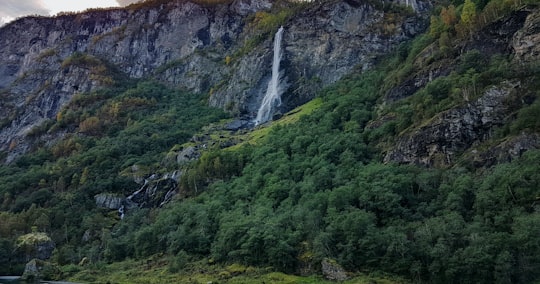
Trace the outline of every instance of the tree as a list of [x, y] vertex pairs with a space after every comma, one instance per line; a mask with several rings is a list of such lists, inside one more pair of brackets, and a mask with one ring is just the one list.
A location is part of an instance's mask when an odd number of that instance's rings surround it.
[[432, 15], [430, 19], [430, 34], [433, 38], [437, 38], [444, 30], [444, 25], [439, 16]]
[[476, 17], [476, 6], [472, 0], [465, 0], [461, 16], [461, 22], [469, 32], [470, 32], [473, 27]]
[[441, 19], [447, 28], [450, 28], [454, 26], [457, 22], [456, 12], [455, 7], [454, 5], [451, 5], [446, 8], [443, 8], [441, 11], [440, 15]]

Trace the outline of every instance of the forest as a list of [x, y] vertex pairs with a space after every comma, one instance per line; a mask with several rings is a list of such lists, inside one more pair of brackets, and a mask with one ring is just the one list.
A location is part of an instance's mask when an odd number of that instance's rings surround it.
[[[179, 166], [166, 155], [173, 148], [184, 147], [204, 127], [230, 121], [230, 114], [206, 106], [206, 96], [173, 89], [154, 80], [128, 79], [115, 73], [110, 87], [76, 96], [55, 118], [32, 130], [34, 134], [65, 131], [63, 138], [49, 145], [40, 145], [11, 164], [0, 166], [0, 275], [21, 274], [25, 264], [15, 261], [21, 234], [45, 232], [56, 244], [51, 261], [60, 268], [49, 278], [72, 279], [84, 282], [100, 282], [93, 273], [115, 263], [135, 260], [141, 263], [160, 258], [167, 274], [189, 274], [212, 265], [235, 265], [299, 275], [320, 275], [322, 260], [329, 259], [339, 264], [354, 278], [356, 274], [380, 274], [416, 283], [534, 283], [540, 280], [540, 150], [527, 150], [517, 158], [490, 166], [476, 166], [470, 152], [464, 151], [449, 165], [429, 167], [421, 165], [384, 162], [385, 155], [403, 133], [414, 130], [444, 112], [479, 98], [492, 86], [518, 80], [526, 94], [517, 94], [519, 105], [510, 105], [513, 111], [508, 123], [496, 127], [491, 136], [475, 145], [481, 149], [524, 133], [537, 135], [540, 131], [540, 65], [536, 62], [517, 62], [510, 53], [486, 53], [474, 48], [462, 49], [474, 34], [522, 9], [538, 10], [538, 2], [495, 0], [455, 1], [442, 3], [433, 10], [427, 32], [401, 45], [369, 71], [358, 70], [316, 94], [318, 102], [308, 114], [291, 112], [282, 118], [295, 117], [291, 123], [274, 122], [253, 131], [265, 131], [262, 138], [226, 148], [208, 147], [197, 160], [182, 166], [176, 199], [160, 208], [143, 208], [129, 211], [121, 221], [116, 211], [96, 207], [94, 197], [98, 193], [129, 194], [139, 187], [133, 179], [133, 164], [137, 166], [139, 176], [175, 171]], [[435, 61], [452, 65], [450, 74], [434, 79], [408, 97], [394, 102], [384, 101], [387, 92]], [[77, 53], [71, 60], [87, 62], [83, 55]], [[83, 267], [78, 265], [84, 257], [91, 263]], [[225, 282], [231, 275], [222, 274], [219, 278]]]

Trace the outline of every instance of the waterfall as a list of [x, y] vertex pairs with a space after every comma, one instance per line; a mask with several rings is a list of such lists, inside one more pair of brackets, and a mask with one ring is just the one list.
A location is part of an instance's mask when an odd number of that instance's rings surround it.
[[281, 95], [283, 91], [280, 85], [280, 72], [279, 72], [281, 56], [281, 43], [283, 31], [283, 27], [280, 27], [278, 31], [276, 32], [274, 40], [274, 52], [272, 66], [272, 76], [270, 81], [268, 84], [267, 90], [257, 114], [255, 121], [256, 125], [269, 121], [271, 119], [273, 112], [273, 108], [281, 105]]

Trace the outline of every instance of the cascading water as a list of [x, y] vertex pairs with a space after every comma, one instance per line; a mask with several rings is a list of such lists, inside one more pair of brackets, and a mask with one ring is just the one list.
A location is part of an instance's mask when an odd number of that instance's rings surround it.
[[260, 125], [258, 124], [264, 123], [270, 120], [272, 116], [274, 108], [281, 105], [281, 95], [283, 91], [280, 82], [281, 77], [279, 72], [281, 56], [281, 43], [283, 31], [283, 27], [280, 27], [275, 35], [274, 42], [274, 51], [272, 67], [272, 76], [267, 88], [267, 90], [257, 114], [255, 121], [255, 125]]

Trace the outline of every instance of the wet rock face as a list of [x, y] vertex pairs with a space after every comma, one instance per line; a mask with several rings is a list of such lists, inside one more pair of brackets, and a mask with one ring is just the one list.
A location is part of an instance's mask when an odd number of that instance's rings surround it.
[[[252, 115], [257, 109], [264, 95], [271, 72], [272, 48], [272, 34], [256, 46], [227, 63], [226, 56], [234, 54], [249, 39], [255, 36], [249, 21], [255, 12], [269, 10], [272, 6], [272, 0], [237, 0], [227, 4], [207, 6], [179, 0], [161, 4], [150, 5], [134, 10], [127, 8], [60, 16], [55, 18], [31, 17], [18, 20], [0, 29], [0, 142], [0, 151], [8, 151], [7, 163], [31, 149], [32, 143], [27, 137], [33, 128], [48, 120], [54, 120], [60, 109], [70, 101], [74, 94], [87, 92], [109, 85], [114, 79], [113, 73], [134, 78], [154, 77], [173, 87], [180, 87], [196, 93], [210, 93], [209, 104], [235, 113]], [[285, 93], [281, 113], [312, 98], [321, 87], [337, 80], [355, 68], [366, 69], [372, 65], [375, 57], [388, 51], [398, 43], [423, 30], [425, 21], [397, 16], [390, 30], [384, 24], [385, 14], [362, 1], [321, 1], [323, 2], [302, 12], [286, 22], [283, 45], [282, 71], [289, 87]], [[67, 64], [70, 58], [76, 52], [92, 58], [106, 66], [112, 66], [115, 71]], [[409, 0], [404, 2], [424, 7], [423, 2]]]
[[115, 194], [102, 193], [95, 196], [95, 201], [97, 206], [102, 208], [113, 209], [119, 209], [122, 205], [123, 202], [125, 198], [117, 195]]
[[409, 163], [427, 166], [441, 166], [453, 164], [453, 158], [478, 142], [484, 141], [491, 137], [493, 128], [505, 124], [508, 114], [512, 111], [508, 106], [507, 102], [520, 84], [506, 82], [505, 84], [488, 89], [482, 97], [472, 103], [443, 112], [431, 120], [428, 124], [400, 137], [394, 148], [388, 152], [384, 159], [385, 162]]
[[178, 185], [176, 173], [170, 175], [168, 174], [161, 176], [155, 174], [147, 178], [144, 183], [139, 189], [123, 200], [122, 205], [126, 209], [137, 207], [142, 208], [160, 207], [169, 202], [178, 192]]
[[[230, 44], [237, 41], [244, 25], [244, 17], [261, 9], [268, 9], [272, 6], [268, 0], [239, 0], [226, 5], [218, 5], [211, 7], [202, 6], [186, 1], [171, 1], [166, 4], [146, 6], [137, 10], [121, 9], [88, 12], [81, 14], [59, 16], [55, 18], [31, 17], [16, 21], [0, 29], [0, 100], [0, 151], [7, 151], [7, 163], [31, 149], [32, 141], [28, 141], [28, 132], [48, 119], [54, 119], [61, 108], [70, 101], [74, 94], [88, 92], [108, 85], [114, 79], [109, 69], [100, 73], [99, 69], [66, 64], [76, 52], [100, 61], [105, 66], [113, 66], [115, 71], [133, 78], [154, 76], [176, 87], [186, 88], [194, 92], [205, 92], [222, 79], [223, 73], [214, 71], [223, 68], [224, 41]], [[217, 52], [199, 53], [210, 46]]]
[[[338, 80], [353, 69], [366, 70], [373, 65], [376, 57], [387, 52], [400, 42], [424, 30], [425, 21], [397, 16], [392, 28], [385, 27], [384, 23], [388, 20], [383, 12], [374, 8], [364, 1], [324, 1], [319, 5], [315, 6], [296, 15], [284, 25], [281, 67], [283, 78], [282, 82], [286, 89], [282, 97], [283, 102], [281, 112], [284, 113], [292, 108], [309, 100], [323, 87]], [[230, 83], [212, 93], [209, 101], [211, 105], [227, 109], [243, 114], [252, 114], [256, 112], [265, 93], [270, 76], [273, 52], [272, 37], [268, 37], [259, 48], [253, 50], [234, 64], [230, 76]]]

